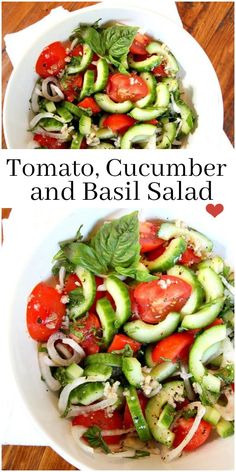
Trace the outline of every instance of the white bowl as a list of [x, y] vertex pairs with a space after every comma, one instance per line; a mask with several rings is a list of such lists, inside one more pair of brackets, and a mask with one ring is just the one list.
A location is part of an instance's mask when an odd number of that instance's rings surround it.
[[[36, 224], [35, 238], [31, 232], [31, 246], [24, 238], [19, 221], [14, 226], [14, 214], [10, 232], [18, 233], [18, 243], [21, 249], [20, 254], [14, 238], [6, 249], [6, 262], [5, 269], [10, 268], [11, 279], [5, 272], [5, 277], [10, 281], [4, 292], [4, 299], [11, 300], [11, 308], [5, 308], [5, 313], [8, 325], [8, 344], [12, 369], [21, 395], [30, 413], [46, 437], [46, 442], [65, 459], [79, 469], [86, 470], [97, 470], [142, 469], [149, 470], [162, 469], [229, 470], [233, 469], [233, 439], [229, 438], [224, 440], [219, 438], [214, 439], [195, 451], [169, 464], [164, 464], [157, 455], [136, 460], [107, 458], [106, 455], [88, 455], [75, 444], [71, 435], [69, 421], [59, 418], [56, 395], [46, 391], [45, 384], [41, 381], [37, 358], [37, 345], [28, 335], [25, 322], [25, 313], [27, 298], [34, 285], [47, 277], [50, 273], [52, 257], [58, 249], [58, 242], [74, 235], [79, 226], [83, 223], [83, 235], [87, 235], [98, 221], [105, 220], [109, 217], [118, 217], [122, 213], [128, 213], [130, 210], [116, 211], [112, 214], [109, 209], [81, 209], [71, 213], [60, 213], [50, 224], [50, 213], [52, 218], [54, 212], [47, 211], [47, 219], [42, 213], [41, 222], [43, 236], [37, 238], [38, 226], [38, 217], [30, 221], [30, 215], [25, 212], [28, 217], [28, 224], [21, 220], [26, 236], [28, 228], [32, 232], [32, 224]], [[140, 218], [166, 218], [175, 219], [184, 214], [185, 220], [188, 224], [205, 233], [214, 241], [216, 252], [224, 257], [228, 261], [232, 261], [232, 247], [225, 237], [224, 224], [219, 225], [215, 221], [206, 232], [206, 225], [210, 223], [207, 214], [202, 216], [200, 211], [194, 211], [194, 217], [189, 209], [179, 214], [174, 207], [168, 212], [164, 208], [143, 210]]]
[[27, 130], [29, 126], [29, 100], [37, 77], [34, 69], [37, 58], [43, 48], [50, 43], [59, 40], [66, 40], [79, 22], [92, 23], [101, 17], [103, 22], [114, 19], [129, 24], [138, 25], [154, 38], [159, 39], [167, 44], [176, 57], [181, 67], [182, 82], [186, 100], [193, 106], [198, 116], [198, 125], [196, 131], [190, 136], [186, 145], [190, 149], [198, 149], [206, 144], [216, 145], [217, 136], [221, 136], [223, 125], [223, 105], [221, 91], [217, 77], [211, 63], [203, 50], [190, 34], [170, 20], [152, 12], [137, 8], [126, 8], [108, 7], [96, 5], [74, 12], [48, 30], [37, 40], [26, 46], [26, 51], [20, 62], [15, 68], [9, 81], [5, 97], [3, 122], [7, 148], [18, 149], [28, 148], [32, 142], [32, 136]]

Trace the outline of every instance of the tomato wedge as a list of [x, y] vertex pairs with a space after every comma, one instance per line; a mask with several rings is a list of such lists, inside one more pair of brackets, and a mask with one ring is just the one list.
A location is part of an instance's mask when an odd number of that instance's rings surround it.
[[64, 288], [63, 292], [67, 294], [69, 292], [79, 287], [77, 286], [81, 286], [81, 285], [80, 281], [77, 275], [73, 273], [74, 274], [69, 274], [65, 282]]
[[162, 275], [160, 279], [149, 282], [144, 282], [137, 285], [134, 290], [134, 299], [137, 304], [138, 311], [141, 319], [148, 323], [157, 323], [163, 319], [172, 311], [180, 311], [190, 296], [192, 289], [190, 285], [178, 277], [166, 275]]
[[147, 54], [146, 47], [150, 42], [150, 38], [147, 36], [140, 33], [137, 33], [132, 44], [130, 48], [130, 52], [135, 55], [146, 56]]
[[60, 81], [60, 83], [62, 90], [68, 101], [72, 102], [76, 99], [78, 95], [78, 92], [82, 87], [83, 82], [83, 78], [82, 74], [79, 74], [73, 77], [69, 77]]
[[107, 93], [112, 100], [116, 102], [121, 103], [127, 100], [132, 100], [130, 101], [135, 102], [140, 99], [145, 97], [148, 93], [148, 88], [146, 82], [140, 77], [136, 73], [128, 74], [116, 73], [111, 75], [110, 75], [106, 89]]
[[[124, 414], [124, 425], [125, 429], [128, 429], [133, 427], [134, 425], [133, 421], [127, 402], [126, 402]], [[142, 392], [138, 392], [138, 396], [141, 408], [144, 415], [145, 417], [145, 410], [148, 400], [148, 398], [144, 396]]]
[[152, 72], [156, 77], [167, 77], [168, 75], [165, 70], [165, 65], [163, 64], [161, 64], [157, 66], [152, 70]]
[[159, 229], [159, 225], [155, 223], [149, 222], [142, 222], [139, 229], [140, 235], [140, 241], [141, 248], [140, 252], [143, 253], [151, 251], [161, 246], [162, 246], [165, 241], [157, 236], [157, 233]]
[[181, 333], [175, 333], [162, 340], [157, 343], [152, 352], [152, 359], [155, 363], [159, 364], [163, 362], [164, 358], [166, 358], [174, 362], [178, 360], [182, 360], [183, 361], [188, 359], [189, 348], [192, 344], [194, 340], [194, 333], [186, 332]]
[[79, 106], [86, 109], [91, 109], [92, 113], [98, 113], [102, 110], [101, 109], [97, 104], [95, 100], [91, 97], [87, 97], [82, 100], [82, 101], [78, 103], [78, 107]]
[[58, 41], [51, 44], [44, 48], [39, 56], [35, 66], [37, 74], [44, 78], [51, 76], [56, 76], [65, 66], [66, 51], [62, 43]]
[[70, 56], [76, 57], [84, 55], [83, 54], [83, 46], [82, 44], [78, 44], [78, 45], [74, 47], [72, 51], [70, 52]]
[[68, 148], [68, 144], [67, 142], [63, 142], [55, 138], [49, 137], [49, 136], [36, 133], [33, 138], [40, 146], [41, 147], [49, 149], [64, 149]]
[[[88, 428], [91, 426], [98, 426], [101, 430], [108, 431], [106, 430], [123, 429], [123, 419], [121, 415], [117, 410], [113, 412], [112, 416], [106, 414], [106, 410], [99, 410], [94, 412], [88, 413], [85, 415], [79, 415], [72, 420], [72, 426], [80, 425]], [[108, 444], [115, 444], [119, 443], [122, 436], [104, 436], [103, 439]]]
[[119, 334], [115, 335], [111, 344], [109, 347], [107, 352], [109, 352], [121, 350], [127, 345], [129, 345], [133, 351], [133, 352], [137, 352], [141, 347], [141, 345], [139, 342], [135, 341], [127, 336], [123, 334]]
[[103, 126], [106, 127], [110, 128], [112, 131], [121, 133], [122, 134], [127, 131], [129, 127], [134, 125], [136, 122], [136, 120], [129, 116], [124, 114], [115, 114], [111, 115], [104, 119]]
[[159, 257], [165, 252], [166, 248], [167, 247], [165, 243], [164, 244], [153, 250], [149, 252], [144, 256], [150, 261], [154, 260]]
[[27, 306], [27, 315], [26, 313], [28, 331], [31, 337], [35, 340], [41, 342], [47, 341], [49, 337], [60, 329], [63, 317], [66, 310], [65, 306], [61, 301], [61, 296], [55, 288], [50, 286], [43, 282], [42, 282], [35, 286], [29, 297], [29, 300]]
[[[79, 343], [86, 353], [88, 355], [98, 353], [100, 349], [100, 345], [101, 337], [98, 335], [101, 329], [101, 325], [99, 319], [97, 315], [89, 311], [89, 314], [79, 319], [74, 323], [73, 327], [73, 331], [70, 335], [75, 341]], [[78, 335], [74, 333], [78, 331]]]
[[[201, 420], [198, 428], [194, 435], [190, 441], [184, 449], [184, 451], [192, 451], [196, 449], [202, 445], [208, 438], [212, 430], [212, 426], [204, 420]], [[174, 448], [178, 446], [184, 439], [191, 428], [194, 422], [194, 418], [185, 419], [181, 418], [176, 424], [173, 428], [173, 432], [175, 433], [175, 438], [173, 444]]]
[[184, 265], [191, 266], [191, 265], [199, 263], [201, 261], [201, 257], [197, 256], [192, 248], [188, 247], [182, 255], [179, 260], [178, 263]]

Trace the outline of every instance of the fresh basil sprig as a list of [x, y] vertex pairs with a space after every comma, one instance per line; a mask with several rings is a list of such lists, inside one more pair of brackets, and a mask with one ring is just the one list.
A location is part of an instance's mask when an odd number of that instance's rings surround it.
[[102, 437], [101, 430], [100, 428], [96, 426], [91, 426], [93, 427], [89, 427], [85, 433], [84, 432], [83, 437], [87, 439], [89, 443], [90, 446], [94, 448], [98, 448], [99, 447], [103, 449], [103, 450], [106, 454], [111, 452], [109, 448], [106, 443]]

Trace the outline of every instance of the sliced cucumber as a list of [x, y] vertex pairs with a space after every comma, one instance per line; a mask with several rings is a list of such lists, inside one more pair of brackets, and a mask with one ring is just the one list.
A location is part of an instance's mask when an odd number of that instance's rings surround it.
[[79, 131], [81, 134], [81, 135], [85, 136], [89, 135], [91, 131], [92, 121], [91, 117], [84, 115], [82, 115], [79, 121]]
[[101, 353], [97, 354], [94, 354], [90, 355], [85, 358], [85, 365], [88, 366], [96, 364], [101, 364], [105, 366], [118, 367], [122, 368], [122, 356], [117, 354], [111, 353]]
[[139, 124], [131, 127], [129, 129], [123, 136], [121, 139], [121, 149], [129, 149], [131, 148], [133, 143], [137, 143], [145, 141], [149, 141], [147, 140], [156, 133], [156, 126], [149, 124]]
[[114, 300], [116, 308], [115, 315], [116, 320], [115, 323], [116, 327], [118, 328], [124, 324], [129, 318], [131, 314], [131, 305], [129, 291], [126, 285], [118, 278], [114, 276], [110, 276], [106, 278], [105, 283], [106, 289]]
[[214, 358], [217, 357], [222, 350], [222, 342], [217, 342], [209, 347], [203, 354], [202, 359], [202, 363], [208, 365], [206, 364], [211, 363]]
[[144, 354], [145, 360], [145, 364], [149, 367], [151, 368], [155, 366], [156, 364], [152, 359], [152, 353], [154, 346], [155, 345], [148, 345], [145, 350], [145, 356]]
[[154, 366], [149, 374], [159, 382], [162, 382], [172, 375], [178, 370], [179, 366], [179, 364], [178, 363], [174, 363], [170, 361], [165, 361], [160, 364]]
[[185, 316], [182, 321], [181, 327], [187, 329], [201, 329], [207, 326], [215, 320], [220, 312], [223, 306], [225, 298], [221, 297], [210, 302], [202, 306], [198, 312], [191, 314]]
[[58, 106], [56, 110], [58, 114], [62, 117], [65, 123], [68, 123], [72, 121], [73, 117], [72, 113], [68, 110], [67, 109], [66, 107], [62, 106]]
[[170, 427], [174, 419], [176, 411], [175, 410], [173, 406], [167, 403], [164, 407], [161, 413], [157, 423], [157, 427], [160, 428], [164, 428], [166, 429]]
[[116, 317], [115, 313], [110, 303], [107, 298], [103, 298], [99, 300], [98, 299], [96, 306], [96, 310], [100, 320], [103, 332], [103, 337], [104, 345], [107, 346], [111, 343], [112, 339], [118, 329], [115, 327]]
[[142, 372], [141, 363], [135, 358], [128, 357], [124, 357], [122, 363], [122, 370], [124, 374], [130, 385], [131, 385], [135, 387], [140, 388], [144, 377]]
[[81, 61], [73, 61], [76, 63], [72, 64], [69, 64], [66, 69], [67, 74], [69, 75], [78, 73], [84, 71], [92, 61], [93, 56], [93, 52], [89, 45], [85, 43], [84, 45], [83, 43], [83, 55]]
[[160, 56], [154, 55], [142, 61], [134, 61], [132, 57], [129, 58], [128, 61], [130, 68], [135, 70], [139, 72], [147, 72], [152, 70], [162, 62], [162, 58]]
[[170, 98], [170, 93], [168, 88], [166, 84], [162, 82], [160, 82], [157, 84], [156, 91], [156, 101], [154, 105], [154, 106], [162, 109], [163, 108], [167, 108], [169, 104]]
[[177, 126], [174, 122], [163, 123], [163, 131], [162, 138], [160, 142], [157, 146], [157, 148], [162, 149], [167, 149], [171, 148], [172, 144], [175, 139], [176, 136]]
[[219, 422], [218, 422], [216, 426], [216, 430], [220, 437], [225, 438], [226, 438], [234, 434], [234, 426], [233, 422], [228, 421], [221, 418]]
[[55, 113], [57, 110], [55, 103], [49, 100], [45, 100], [45, 108], [48, 112], [53, 113]]
[[206, 301], [209, 302], [218, 298], [223, 297], [224, 293], [224, 287], [221, 280], [219, 276], [214, 270], [209, 267], [207, 267], [199, 270], [197, 275], [198, 279], [202, 286], [205, 292], [206, 296]]
[[216, 426], [219, 421], [221, 416], [219, 412], [213, 407], [209, 406], [206, 406], [206, 412], [203, 418], [206, 421], [214, 426]]
[[93, 303], [95, 298], [96, 292], [96, 287], [95, 276], [89, 271], [77, 265], [75, 272], [79, 279], [82, 285], [83, 291], [83, 299], [78, 305], [74, 306], [69, 310], [69, 314], [70, 318], [75, 319], [81, 316], [89, 310]]
[[55, 118], [43, 118], [39, 121], [38, 125], [42, 127], [45, 130], [50, 132], [54, 132], [61, 131], [62, 126], [63, 128], [63, 123], [59, 121]]
[[187, 245], [184, 239], [180, 237], [179, 238], [173, 239], [170, 243], [168, 247], [163, 254], [154, 260], [147, 263], [148, 268], [152, 272], [164, 272], [168, 270], [176, 264], [180, 257], [186, 249]]
[[197, 250], [201, 249], [201, 252], [206, 253], [211, 251], [213, 247], [213, 243], [205, 236], [201, 233], [194, 230], [183, 227], [179, 227], [172, 223], [162, 223], [158, 232], [158, 236], [163, 239], [166, 240], [172, 239], [176, 237], [181, 237], [185, 238], [187, 242], [188, 242], [199, 249]]
[[136, 107], [134, 108], [133, 108], [129, 114], [131, 117], [139, 121], [148, 121], [157, 118], [159, 115], [160, 117], [160, 112], [158, 109], [149, 107], [144, 109]]
[[72, 103], [70, 102], [65, 101], [63, 102], [62, 103], [63, 107], [64, 107], [73, 115], [79, 118], [84, 114], [87, 114], [84, 111], [80, 110], [80, 108]]
[[72, 138], [72, 140], [70, 148], [73, 149], [80, 149], [82, 143], [83, 137], [83, 136], [78, 133], [73, 133]]
[[110, 98], [107, 94], [101, 93], [95, 93], [94, 97], [97, 103], [100, 107], [103, 110], [109, 113], [115, 114], [116, 112], [117, 114], [121, 113], [121, 114], [129, 112], [132, 109], [133, 105], [131, 101], [129, 100], [126, 101], [121, 103], [117, 103], [110, 99]]
[[204, 298], [204, 292], [202, 287], [197, 277], [193, 271], [186, 267], [182, 265], [177, 265], [172, 268], [168, 270], [168, 275], [176, 276], [188, 283], [192, 288], [191, 296], [190, 297], [184, 306], [181, 310], [181, 314], [186, 315], [194, 313], [202, 305]]
[[175, 92], [177, 91], [179, 86], [178, 83], [177, 79], [170, 77], [166, 77], [162, 78], [162, 83], [164, 83], [168, 88], [169, 92]]
[[103, 139], [109, 139], [118, 135], [109, 128], [100, 128], [95, 132], [97, 137], [102, 140]]
[[93, 94], [94, 92], [94, 71], [91, 70], [87, 70], [84, 75], [83, 84], [82, 89], [80, 95], [80, 100]]
[[148, 88], [148, 93], [145, 97], [141, 99], [136, 102], [136, 106], [139, 108], [143, 108], [151, 105], [155, 102], [156, 98], [156, 87], [157, 83], [155, 78], [153, 74], [148, 72], [143, 72], [145, 73], [140, 74], [140, 76], [145, 82]]
[[167, 46], [162, 43], [158, 41], [154, 41], [156, 42], [151, 42], [146, 48], [147, 52], [150, 54], [159, 54], [162, 59], [161, 63], [164, 60], [166, 64], [165, 68], [168, 72], [169, 73], [174, 76], [178, 73], [179, 69], [178, 63], [177, 62], [174, 56], [167, 48]]
[[149, 428], [145, 418], [143, 414], [142, 410], [137, 393], [137, 392], [135, 388], [136, 387], [130, 386], [126, 389], [126, 398], [129, 410], [135, 427], [139, 437], [142, 441], [147, 441], [151, 439], [151, 436]]
[[138, 341], [142, 343], [150, 343], [158, 341], [168, 336], [173, 333], [176, 329], [179, 323], [180, 319], [180, 314], [172, 312], [173, 313], [169, 313], [165, 319], [156, 325], [152, 325], [144, 322], [140, 320], [130, 322], [125, 324], [123, 328], [126, 334], [133, 339]]
[[70, 395], [70, 401], [72, 404], [76, 404], [89, 405], [95, 402], [103, 397], [104, 391], [104, 386], [102, 382], [90, 382], [82, 385], [81, 385], [73, 390]]
[[148, 425], [152, 434], [155, 439], [162, 444], [166, 445], [167, 447], [171, 447], [175, 436], [173, 432], [168, 429], [168, 427], [163, 426], [163, 422], [159, 422], [160, 418], [163, 408], [170, 400], [171, 404], [176, 397], [183, 397], [184, 391], [184, 383], [181, 381], [173, 381], [165, 384], [160, 392], [149, 400], [146, 408], [145, 413]]
[[109, 379], [111, 377], [112, 373], [112, 367], [107, 365], [105, 365], [98, 363], [93, 363], [89, 365], [84, 369], [84, 374], [86, 377], [91, 376], [99, 376], [99, 377], [101, 381], [101, 377], [103, 377], [103, 381], [105, 381]]
[[101, 91], [105, 89], [106, 85], [108, 80], [109, 70], [108, 64], [106, 60], [102, 58], [100, 58], [97, 63], [97, 77], [94, 86], [94, 91], [95, 93]]
[[115, 146], [108, 142], [103, 142], [95, 146], [90, 147], [90, 149], [115, 149]]
[[194, 342], [190, 351], [189, 360], [189, 369], [195, 380], [197, 382], [208, 390], [215, 392], [219, 392], [221, 383], [219, 379], [212, 374], [207, 371], [202, 362], [204, 352], [217, 342], [223, 341], [226, 337], [226, 325], [217, 325], [219, 326], [214, 326], [206, 330], [196, 338]]
[[180, 135], [188, 135], [193, 129], [194, 125], [194, 121], [195, 119], [192, 111], [188, 105], [182, 100], [178, 99], [176, 102], [177, 107], [179, 108], [179, 112], [181, 116], [181, 126], [179, 132]]
[[224, 269], [224, 263], [223, 259], [219, 256], [215, 256], [210, 259], [207, 259], [199, 263], [197, 267], [198, 267], [198, 269], [210, 268], [216, 272], [218, 274], [222, 273]]

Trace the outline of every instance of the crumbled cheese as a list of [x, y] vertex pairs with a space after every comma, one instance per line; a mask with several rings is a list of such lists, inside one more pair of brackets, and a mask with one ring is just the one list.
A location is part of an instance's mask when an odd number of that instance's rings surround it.
[[104, 388], [104, 398], [110, 399], [114, 399], [116, 401], [118, 398], [118, 394], [117, 394], [120, 383], [121, 382], [117, 381], [112, 385], [110, 385], [109, 382], [106, 382]]
[[61, 303], [65, 304], [69, 303], [69, 299], [70, 300], [68, 295], [63, 295], [60, 300], [61, 302]]
[[71, 57], [69, 56], [68, 55], [65, 59], [66, 64], [67, 63], [71, 62]]
[[62, 289], [60, 285], [58, 283], [55, 288], [59, 294], [62, 293]]
[[167, 279], [165, 280], [160, 280], [157, 282], [159, 286], [163, 289], [167, 289], [167, 287], [171, 285], [172, 283], [173, 285], [173, 281], [169, 280], [171, 279]]
[[[141, 383], [141, 387], [145, 395], [148, 397], [152, 396], [156, 394], [160, 391], [162, 387], [161, 384], [160, 385], [156, 379], [155, 379], [150, 375], [145, 375], [142, 382]], [[142, 371], [143, 373], [143, 370]]]
[[121, 136], [120, 136], [113, 138], [113, 142], [116, 148], [120, 148]]
[[142, 369], [142, 372], [145, 374], [150, 374], [150, 373], [152, 369], [146, 366], [145, 365]]
[[86, 142], [89, 146], [93, 147], [96, 146], [100, 144], [100, 139], [97, 137], [95, 132], [94, 131], [90, 131], [92, 132], [87, 136], [86, 137]]
[[196, 382], [195, 381], [192, 385], [193, 389], [195, 393], [201, 395], [202, 393], [202, 388], [200, 384]]

